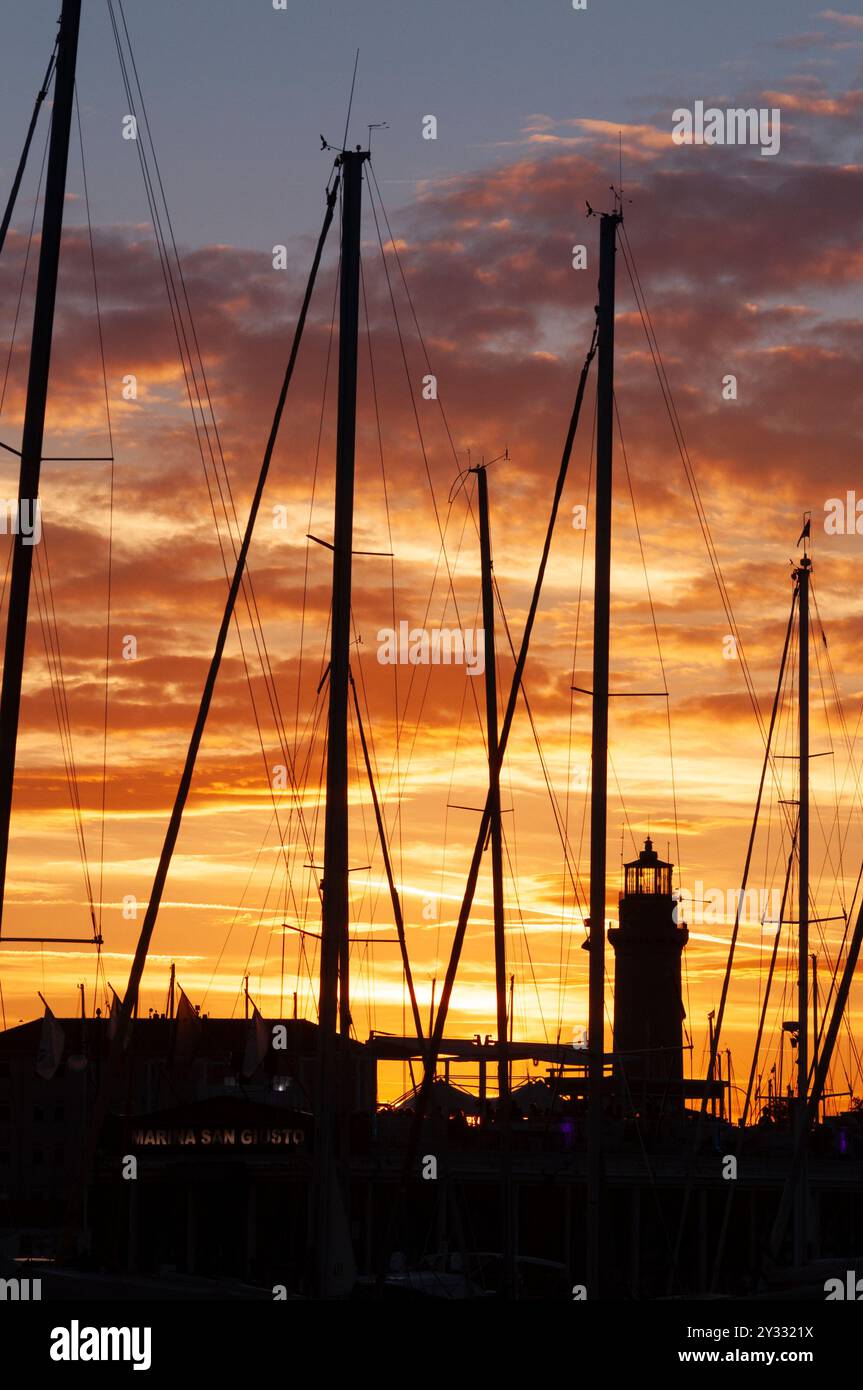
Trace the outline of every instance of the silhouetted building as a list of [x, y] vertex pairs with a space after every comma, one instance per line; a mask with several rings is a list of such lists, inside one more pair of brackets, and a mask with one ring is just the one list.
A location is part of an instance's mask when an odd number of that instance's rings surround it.
[[[317, 1082], [317, 1024], [303, 1019], [266, 1020], [266, 1052], [249, 1050], [256, 1025], [245, 1020], [202, 1016], [187, 1023], [161, 1015], [135, 1019], [97, 1151], [89, 1211], [97, 1245], [107, 1259], [121, 1239], [129, 1242], [121, 1260], [130, 1267], [171, 1265], [189, 1270], [219, 1264], [207, 1242], [217, 1239], [239, 1241], [240, 1256], [224, 1263], [240, 1273], [247, 1267], [254, 1233], [253, 1211], [262, 1229], [279, 1230], [272, 1187], [289, 1184], [292, 1196], [307, 1179]], [[80, 1156], [108, 1052], [111, 1019], [57, 1018], [62, 1047], [47, 1076], [36, 1071], [43, 1022], [40, 1018], [0, 1032], [0, 1255], [51, 1254]], [[350, 1110], [373, 1114], [377, 1105], [376, 1064], [362, 1044], [350, 1041]], [[121, 1179], [122, 1158], [127, 1154], [139, 1160], [138, 1182]], [[298, 1222], [304, 1219], [304, 1199], [294, 1201]]]
[[624, 1090], [628, 1089], [635, 1105], [648, 1098], [668, 1108], [683, 1103], [683, 1073], [682, 1056], [684, 1011], [681, 984], [681, 953], [688, 939], [688, 927], [675, 921], [675, 900], [672, 894], [672, 864], [659, 859], [649, 837], [637, 859], [625, 865], [625, 889], [619, 901], [619, 927], [609, 929], [608, 938], [615, 952], [614, 1037], [618, 1081]]

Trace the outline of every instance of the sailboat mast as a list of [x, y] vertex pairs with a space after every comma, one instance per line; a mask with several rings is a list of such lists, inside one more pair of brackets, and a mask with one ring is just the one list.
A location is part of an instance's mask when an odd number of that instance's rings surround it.
[[799, 873], [798, 943], [799, 961], [798, 990], [798, 1099], [803, 1107], [807, 1097], [808, 1063], [808, 978], [809, 956], [809, 843], [810, 821], [809, 769], [809, 581], [811, 562], [808, 556], [803, 556], [798, 571], [799, 595], [799, 804]]
[[[358, 149], [341, 153], [342, 200], [338, 402], [327, 757], [318, 1043], [319, 1047], [316, 1138], [315, 1248], [317, 1294], [326, 1297], [332, 1283], [331, 1235], [335, 1144], [335, 1106], [345, 1112], [350, 1023], [349, 958], [348, 716], [354, 480], [359, 309], [362, 166], [369, 153]], [[337, 1029], [341, 1039], [338, 1078], [335, 1074]]]
[[24, 537], [21, 517], [35, 514], [38, 498], [55, 307], [81, 7], [81, 0], [63, 0], [58, 35], [55, 85], [26, 398], [22, 437], [17, 528], [14, 538], [0, 710], [0, 925], [4, 901], [17, 739], [33, 555], [33, 531]]
[[507, 1047], [507, 989], [502, 851], [502, 833], [498, 749], [498, 720], [495, 651], [494, 608], [487, 472], [483, 466], [476, 470], [478, 481], [478, 501], [481, 557], [481, 581], [484, 636], [486, 717], [489, 768], [489, 797], [493, 902], [495, 972], [497, 1015], [498, 1061], [498, 1092], [502, 1115], [508, 1114], [509, 1100], [509, 1085]]
[[355, 440], [359, 310], [362, 165], [368, 155], [359, 149], [341, 154], [342, 188], [342, 213], [338, 400], [333, 557], [333, 576], [326, 789], [323, 906], [319, 1021], [323, 1047], [327, 1051], [338, 1020], [340, 1034], [347, 1040], [350, 1026], [348, 910], [348, 715]]
[[[796, 1114], [798, 1134], [807, 1126], [807, 1096], [809, 1061], [808, 1035], [809, 921], [809, 840], [810, 836], [809, 753], [809, 582], [812, 561], [805, 552], [797, 569], [798, 593], [799, 648], [798, 692], [799, 714], [799, 815], [798, 998], [797, 1099]], [[804, 1150], [797, 1189], [794, 1228], [794, 1263], [799, 1264], [806, 1258], [806, 1167]]]
[[604, 1068], [604, 1005], [608, 728], [613, 421], [614, 324], [616, 232], [622, 216], [617, 211], [600, 216], [599, 303], [597, 313], [598, 351], [593, 653], [592, 712], [589, 961], [589, 1023], [588, 1174], [587, 1231], [589, 1297], [597, 1298], [601, 1293], [600, 1226], [600, 1196], [602, 1177], [602, 1088]]

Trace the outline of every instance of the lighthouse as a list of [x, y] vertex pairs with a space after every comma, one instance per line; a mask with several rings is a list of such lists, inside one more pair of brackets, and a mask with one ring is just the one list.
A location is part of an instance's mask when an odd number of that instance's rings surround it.
[[672, 894], [672, 863], [660, 860], [648, 836], [637, 859], [625, 864], [624, 890], [619, 899], [619, 926], [607, 932], [615, 954], [614, 1031], [615, 1073], [621, 1095], [639, 1107], [647, 1102], [667, 1110], [680, 1106], [684, 1097], [682, 1056], [684, 1011], [681, 986], [681, 956], [688, 939], [688, 927], [676, 921], [676, 901]]

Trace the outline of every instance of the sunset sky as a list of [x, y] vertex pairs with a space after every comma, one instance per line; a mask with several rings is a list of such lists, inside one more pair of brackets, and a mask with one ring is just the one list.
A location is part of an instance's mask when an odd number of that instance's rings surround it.
[[[812, 752], [813, 837], [811, 882], [818, 915], [833, 919], [851, 906], [861, 857], [859, 722], [863, 700], [860, 537], [825, 533], [828, 500], [862, 493], [860, 363], [863, 358], [863, 14], [790, 0], [716, 5], [609, 0], [442, 4], [264, 2], [127, 0], [125, 12], [239, 519], [244, 524], [321, 221], [331, 164], [318, 135], [340, 145], [356, 48], [361, 49], [349, 143], [372, 141], [374, 179], [364, 195], [355, 548], [394, 554], [354, 561], [355, 672], [365, 711], [423, 1011], [445, 967], [479, 816], [486, 778], [482, 681], [459, 668], [380, 665], [377, 632], [392, 625], [480, 627], [475, 482], [447, 498], [461, 468], [509, 452], [489, 470], [495, 573], [513, 642], [519, 643], [596, 298], [598, 226], [584, 207], [609, 208], [622, 150], [625, 225], [765, 722], [769, 713], [789, 610], [795, 541], [810, 510], [814, 571]], [[105, 804], [102, 818], [110, 464], [45, 463], [41, 497], [48, 559], [105, 977], [122, 992], [222, 610], [225, 576], [134, 144], [121, 136], [127, 107], [106, 7], [84, 0], [78, 90], [115, 456]], [[611, 702], [608, 918], [615, 917], [621, 864], [651, 835], [676, 864], [675, 886], [732, 892], [739, 884], [764, 749], [651, 359], [623, 256], [618, 256], [616, 395], [632, 490], [616, 433], [611, 678], [614, 691], [658, 691], [668, 681], [672, 755], [664, 700], [642, 697]], [[314, 1018], [317, 942], [279, 924], [319, 931], [319, 904], [295, 796], [270, 784], [282, 757], [246, 608], [239, 613], [264, 755], [236, 631], [232, 632], [144, 980], [142, 1006], [163, 1008], [170, 961], [190, 998], [217, 1015], [241, 1011], [242, 976], [266, 1015], [298, 990], [300, 1012]], [[563, 501], [525, 682], [542, 756], [521, 703], [503, 772], [508, 949], [515, 980], [515, 1037], [569, 1040], [586, 1021], [587, 966], [582, 911], [587, 885], [590, 704], [569, 687], [590, 685], [592, 378]], [[323, 854], [321, 681], [328, 635], [331, 553], [305, 537], [332, 537], [336, 338], [330, 339], [338, 260], [337, 225], [330, 237], [251, 555], [252, 578], [315, 864]], [[4, 934], [88, 935], [89, 913], [34, 588], [19, 741]], [[106, 455], [109, 449], [78, 128], [73, 129], [45, 454]], [[352, 726], [352, 932], [365, 940], [352, 951], [355, 1031], [409, 1028], [402, 973], [356, 729]], [[0, 441], [19, 447], [38, 237], [25, 264], [47, 122], [42, 119], [0, 268], [0, 372], [5, 371], [23, 274], [23, 294], [0, 419]], [[93, 1006], [96, 956], [90, 948], [0, 946], [6, 1024], [40, 1013], [39, 989], [59, 1015], [74, 1011], [79, 980]], [[2, 99], [0, 177], [8, 190], [54, 34], [55, 4], [13, 5], [2, 17], [4, 46], [17, 57]], [[495, 1033], [489, 866], [483, 869], [449, 1022], [455, 1036]], [[781, 148], [675, 145], [672, 112], [695, 105], [779, 109]], [[717, 1006], [731, 923], [690, 921], [684, 985], [694, 1071], [703, 1065], [707, 1011]], [[772, 938], [756, 920], [743, 925], [725, 1036], [743, 1083]], [[790, 758], [769, 788], [749, 886], [782, 890], [783, 807], [796, 794]], [[832, 919], [812, 929], [825, 987], [844, 925]], [[794, 1016], [794, 971], [782, 953], [771, 1021]], [[833, 1090], [862, 1088], [846, 1035]], [[783, 700], [777, 752], [795, 752], [794, 708]], [[501, 706], [514, 668], [498, 613]], [[1, 454], [3, 498], [17, 495], [15, 457]], [[439, 401], [421, 398], [426, 372], [437, 375]], [[274, 246], [287, 247], [287, 269], [273, 269]], [[425, 116], [436, 116], [438, 139], [423, 139]], [[577, 244], [587, 246], [587, 269], [572, 268]], [[137, 378], [137, 400], [122, 399], [127, 376]], [[578, 892], [564, 866], [563, 824]], [[572, 522], [587, 504], [587, 533]]]

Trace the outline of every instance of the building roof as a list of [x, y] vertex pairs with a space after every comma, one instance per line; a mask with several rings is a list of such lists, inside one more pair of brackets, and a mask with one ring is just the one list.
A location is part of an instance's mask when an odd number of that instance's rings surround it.
[[661, 860], [653, 846], [652, 839], [648, 835], [637, 859], [625, 863], [624, 868], [634, 868], [650, 866], [669, 868], [674, 867], [670, 862]]
[[[245, 1046], [249, 1022], [243, 1018], [219, 1018], [202, 1014], [200, 1032], [194, 1050], [202, 1055], [242, 1051]], [[172, 1047], [176, 1030], [176, 1021], [163, 1016], [132, 1019], [131, 1036], [128, 1051], [140, 1056], [164, 1057]], [[98, 1043], [100, 1050], [106, 1047], [109, 1018], [55, 1017], [65, 1036], [64, 1056], [83, 1053]], [[37, 1054], [43, 1020], [39, 1017], [0, 1032], [0, 1057], [9, 1058], [16, 1055]], [[317, 1046], [318, 1024], [306, 1019], [265, 1019], [269, 1026], [283, 1025], [287, 1031], [288, 1052], [315, 1053]], [[351, 1049], [364, 1051], [363, 1043], [351, 1040]]]

